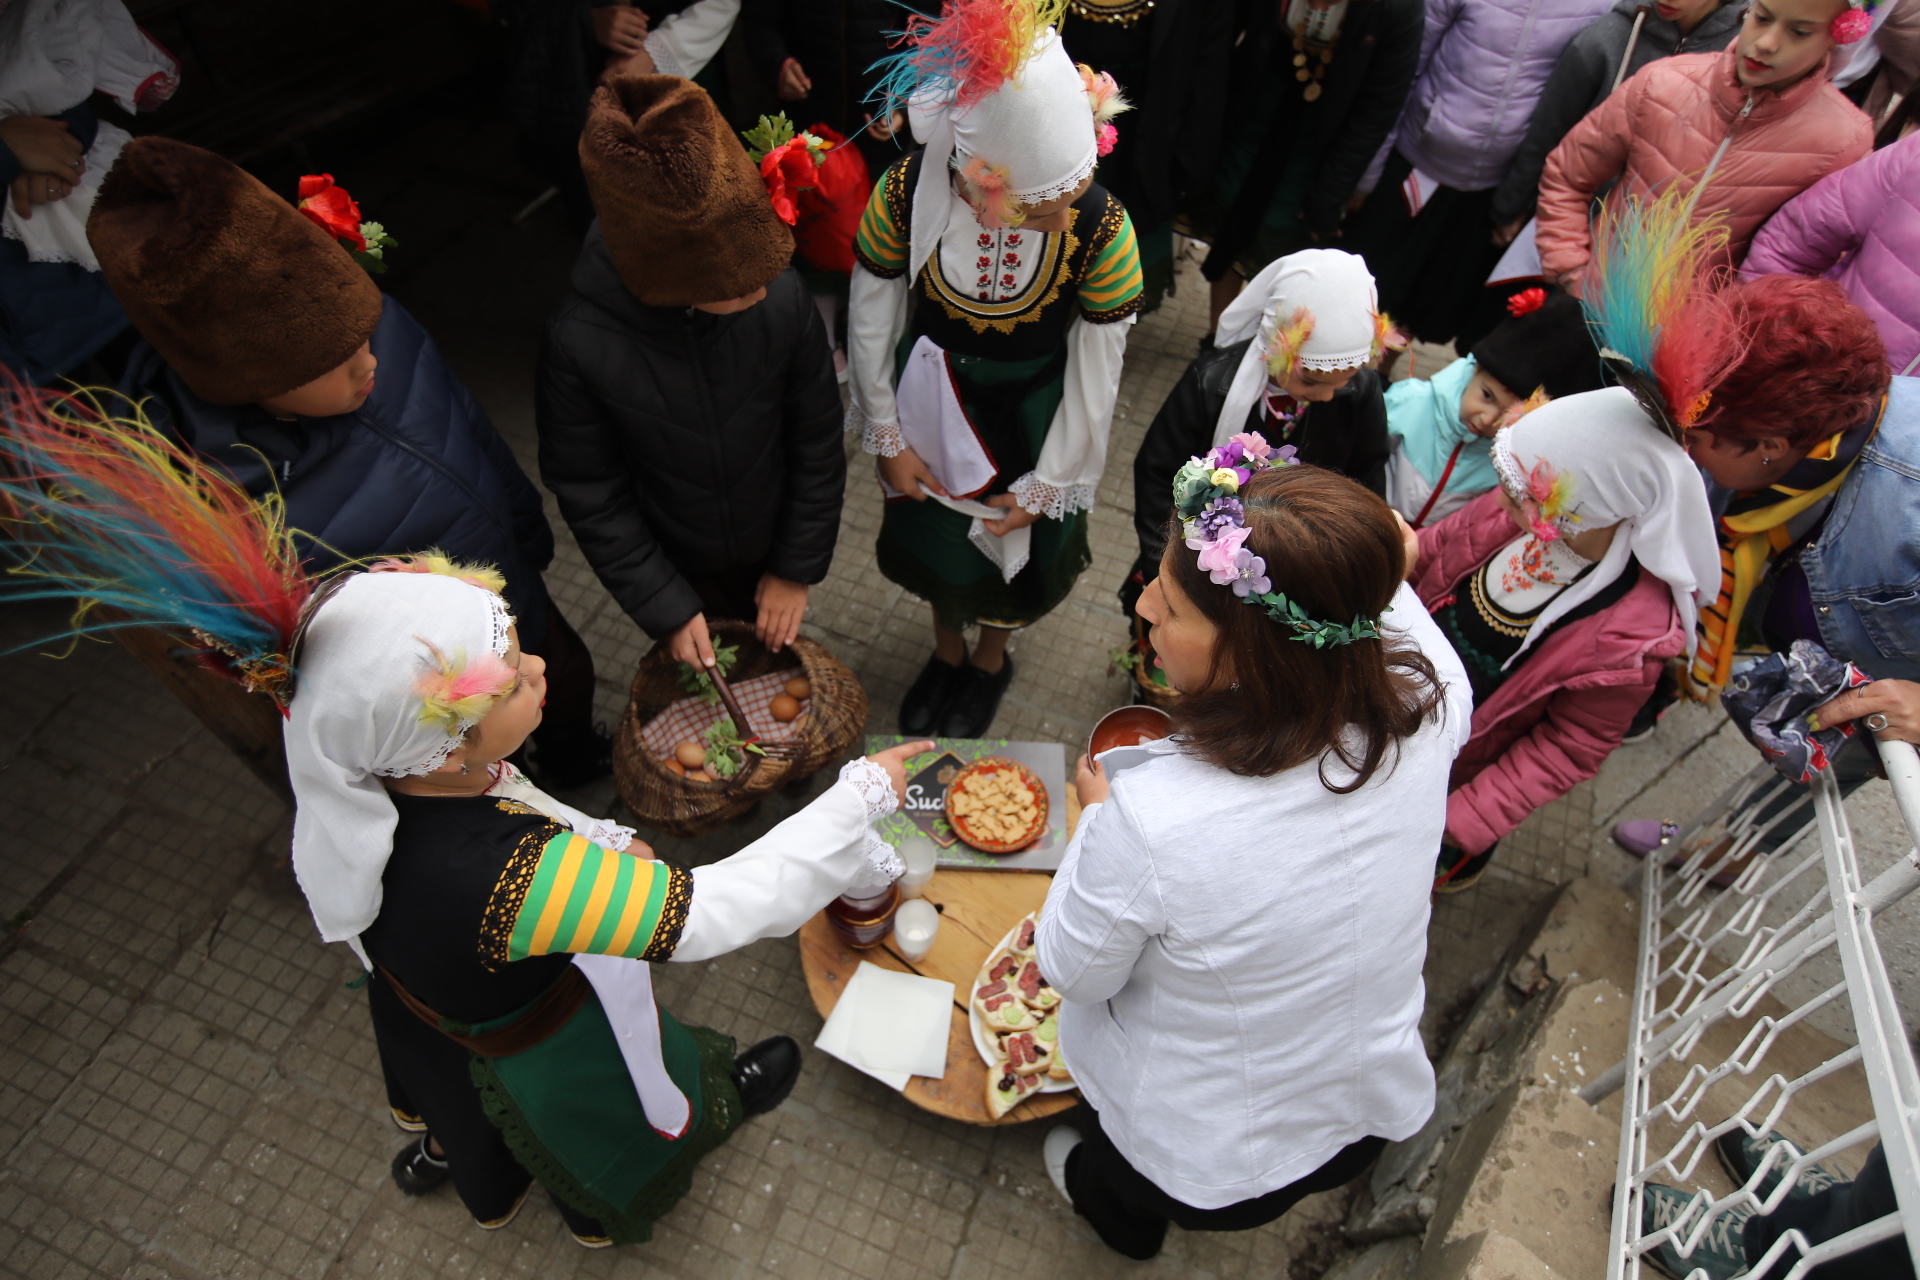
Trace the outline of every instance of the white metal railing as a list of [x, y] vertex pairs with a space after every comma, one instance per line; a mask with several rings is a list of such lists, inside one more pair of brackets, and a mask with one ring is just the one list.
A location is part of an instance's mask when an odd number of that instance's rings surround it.
[[[1920, 852], [1912, 849], [1869, 883], [1862, 883], [1849, 824], [1831, 770], [1815, 775], [1811, 820], [1802, 805], [1787, 804], [1768, 822], [1758, 817], [1769, 801], [1785, 797], [1789, 786], [1763, 762], [1739, 780], [1688, 825], [1674, 842], [1685, 860], [1669, 868], [1656, 855], [1641, 871], [1640, 946], [1626, 1057], [1580, 1092], [1590, 1104], [1624, 1090], [1608, 1269], [1608, 1280], [1638, 1280], [1645, 1253], [1668, 1244], [1684, 1261], [1710, 1236], [1721, 1213], [1744, 1206], [1766, 1213], [1784, 1203], [1803, 1171], [1845, 1150], [1864, 1157], [1875, 1141], [1883, 1144], [1899, 1211], [1814, 1246], [1799, 1231], [1787, 1231], [1750, 1269], [1756, 1273], [1796, 1248], [1805, 1255], [1780, 1280], [1798, 1280], [1814, 1266], [1903, 1233], [1920, 1272], [1920, 1080], [1873, 929], [1873, 917], [1920, 886]], [[1874, 1118], [1799, 1155], [1785, 1142], [1776, 1143], [1744, 1185], [1718, 1198], [1692, 1176], [1716, 1139], [1737, 1129], [1752, 1138], [1774, 1130], [1806, 1089], [1841, 1073], [1865, 1074]], [[1850, 1012], [1858, 1043], [1796, 1076], [1769, 1067], [1766, 1057], [1783, 1031], [1833, 1005]], [[1842, 979], [1783, 1014], [1754, 1016], [1758, 1004], [1807, 960], [1830, 949], [1837, 953]], [[1920, 756], [1907, 743], [1881, 742], [1881, 756], [1910, 842], [1920, 827]], [[1693, 1190], [1685, 1208], [1655, 1229], [1643, 1230], [1643, 1190], [1650, 1181]], [[1746, 1026], [1734, 1051], [1723, 1055], [1702, 1048], [1709, 1029], [1728, 1023]], [[1737, 1110], [1708, 1103], [1710, 1088], [1758, 1080]], [[1756, 852], [1761, 840], [1783, 833], [1772, 852]], [[1782, 1174], [1764, 1198], [1758, 1189], [1776, 1169]], [[1711, 885], [1722, 874], [1732, 881], [1723, 889]]]

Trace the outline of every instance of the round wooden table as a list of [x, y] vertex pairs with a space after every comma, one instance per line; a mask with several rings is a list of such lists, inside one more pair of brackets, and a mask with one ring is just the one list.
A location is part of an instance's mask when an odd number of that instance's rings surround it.
[[[1031, 1095], [997, 1121], [988, 1116], [985, 1097], [989, 1069], [975, 1047], [967, 1011], [973, 984], [990, 952], [1023, 916], [1040, 909], [1052, 880], [1046, 873], [939, 869], [922, 895], [941, 912], [941, 923], [930, 953], [916, 963], [903, 959], [891, 937], [878, 946], [859, 951], [847, 945], [819, 913], [799, 933], [803, 969], [813, 1002], [823, 1018], [831, 1012], [862, 959], [886, 968], [950, 982], [955, 989], [944, 1078], [911, 1077], [903, 1095], [923, 1109], [956, 1120], [982, 1125], [1022, 1123], [1063, 1112], [1078, 1101], [1078, 1091]], [[1073, 786], [1068, 786], [1068, 837], [1077, 824], [1080, 807]]]

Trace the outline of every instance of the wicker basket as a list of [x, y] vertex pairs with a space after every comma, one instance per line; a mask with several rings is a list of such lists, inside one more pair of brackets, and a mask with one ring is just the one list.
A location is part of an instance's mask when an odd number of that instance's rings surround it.
[[1133, 642], [1131, 648], [1141, 659], [1139, 666], [1128, 674], [1136, 702], [1168, 712], [1179, 696], [1178, 690], [1157, 685], [1144, 675], [1155, 655], [1147, 635], [1148, 625], [1135, 614], [1132, 619]]
[[806, 777], [845, 753], [863, 734], [869, 699], [855, 675], [819, 644], [802, 636], [777, 655], [765, 649], [747, 621], [709, 620], [713, 640], [738, 645], [739, 658], [728, 679], [735, 683], [787, 669], [806, 676], [812, 685], [805, 721], [782, 759], [749, 756], [749, 764], [732, 780], [692, 782], [671, 772], [646, 749], [642, 728], [672, 703], [688, 695], [678, 679], [678, 664], [664, 644], [656, 645], [641, 661], [613, 747], [613, 774], [624, 805], [643, 823], [674, 836], [691, 837], [709, 832], [748, 811], [765, 793]]

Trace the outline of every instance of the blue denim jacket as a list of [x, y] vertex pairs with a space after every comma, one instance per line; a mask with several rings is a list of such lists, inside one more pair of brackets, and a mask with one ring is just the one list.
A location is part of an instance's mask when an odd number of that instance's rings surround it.
[[1824, 645], [1834, 656], [1849, 660], [1876, 677], [1920, 680], [1920, 378], [1894, 377], [1880, 425], [1837, 494], [1823, 529], [1801, 556]]

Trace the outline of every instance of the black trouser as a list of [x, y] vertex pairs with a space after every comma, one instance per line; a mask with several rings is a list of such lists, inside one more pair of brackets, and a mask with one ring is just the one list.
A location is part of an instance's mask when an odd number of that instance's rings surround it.
[[549, 598], [546, 630], [535, 653], [546, 662], [546, 706], [541, 724], [531, 735], [543, 752], [550, 749], [560, 751], [591, 749], [587, 742], [594, 737], [595, 668], [590, 649]]
[[1103, 1133], [1097, 1112], [1084, 1104], [1064, 1119], [1085, 1139], [1069, 1156], [1066, 1168], [1067, 1188], [1076, 1212], [1087, 1219], [1104, 1243], [1130, 1259], [1145, 1261], [1159, 1254], [1170, 1221], [1189, 1231], [1236, 1231], [1253, 1229], [1278, 1219], [1303, 1197], [1343, 1186], [1364, 1172], [1383, 1150], [1388, 1140], [1370, 1136], [1347, 1146], [1319, 1168], [1291, 1184], [1264, 1195], [1217, 1209], [1199, 1209], [1174, 1199], [1134, 1168]]
[[[1798, 1229], [1814, 1246], [1897, 1211], [1898, 1206], [1882, 1146], [1877, 1143], [1854, 1182], [1837, 1184], [1811, 1196], [1788, 1200], [1772, 1213], [1750, 1217], [1744, 1227], [1743, 1247], [1750, 1266], [1756, 1264], [1770, 1246], [1789, 1230]], [[1808, 1271], [1806, 1280], [1915, 1280], [1912, 1261], [1905, 1237], [1895, 1237]], [[1750, 1280], [1773, 1280], [1787, 1273], [1802, 1254], [1791, 1247], [1764, 1273], [1753, 1273]]]

